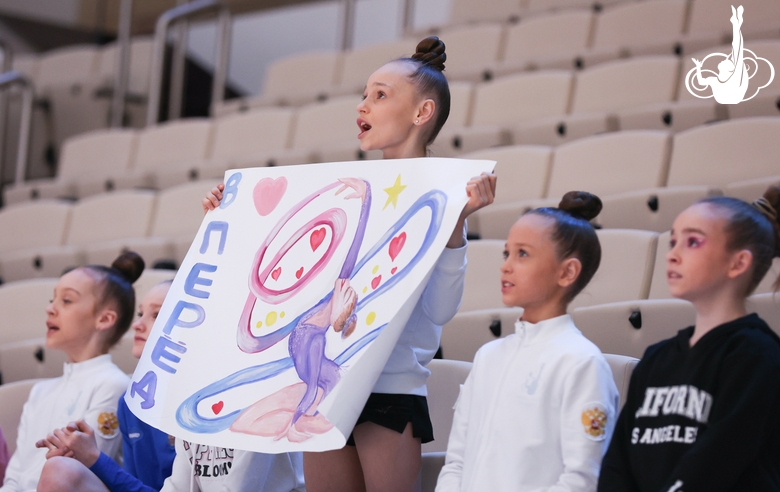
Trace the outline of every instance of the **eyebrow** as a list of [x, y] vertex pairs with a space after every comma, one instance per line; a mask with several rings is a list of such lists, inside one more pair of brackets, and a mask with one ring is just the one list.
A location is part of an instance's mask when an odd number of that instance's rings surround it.
[[78, 295], [81, 295], [81, 293], [77, 290], [73, 288], [67, 287], [65, 287], [61, 290], [66, 291], [71, 291]]

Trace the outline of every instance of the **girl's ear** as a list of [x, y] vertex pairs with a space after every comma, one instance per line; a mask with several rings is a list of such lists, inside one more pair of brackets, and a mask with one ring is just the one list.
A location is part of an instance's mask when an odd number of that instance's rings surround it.
[[425, 99], [419, 104], [415, 118], [415, 124], [421, 126], [426, 124], [433, 116], [435, 112], [435, 102], [431, 99]]
[[732, 255], [731, 260], [727, 274], [729, 278], [733, 279], [743, 274], [749, 270], [753, 261], [753, 256], [751, 251], [747, 250], [740, 250]]
[[570, 286], [575, 282], [582, 270], [582, 264], [578, 258], [566, 258], [561, 264], [559, 271], [558, 286], [565, 288]]
[[96, 326], [97, 330], [102, 331], [111, 329], [115, 324], [117, 320], [118, 316], [115, 310], [106, 308], [100, 311], [97, 316]]

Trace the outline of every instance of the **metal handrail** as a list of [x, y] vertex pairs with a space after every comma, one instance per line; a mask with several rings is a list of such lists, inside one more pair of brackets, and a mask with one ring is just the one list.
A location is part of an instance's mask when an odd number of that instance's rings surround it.
[[154, 45], [151, 64], [151, 81], [147, 113], [147, 127], [157, 123], [161, 99], [166, 40], [169, 27], [173, 22], [211, 11], [219, 12], [220, 17], [218, 37], [219, 43], [215, 68], [213, 94], [218, 95], [211, 103], [219, 102], [223, 100], [228, 62], [224, 59], [229, 52], [230, 32], [230, 12], [219, 0], [196, 0], [190, 3], [175, 7], [165, 12], [158, 18], [155, 29]]
[[118, 40], [117, 69], [113, 96], [111, 108], [111, 126], [115, 128], [121, 127], [123, 122], [126, 94], [128, 90], [128, 83], [130, 68], [131, 44], [130, 40], [133, 0], [121, 0], [118, 28]]
[[22, 183], [26, 174], [26, 169], [27, 157], [29, 146], [34, 95], [34, 87], [32, 82], [23, 74], [15, 70], [11, 70], [0, 74], [0, 91], [5, 92], [6, 89], [15, 86], [21, 86], [23, 91], [22, 94], [22, 107], [16, 165], [15, 183], [18, 185]]
[[[0, 187], [4, 182], [5, 140], [5, 132], [8, 107], [8, 99], [5, 91], [1, 91], [0, 94]], [[3, 60], [2, 73], [12, 70], [13, 51], [10, 45], [1, 39], [0, 40], [0, 48], [3, 52]]]

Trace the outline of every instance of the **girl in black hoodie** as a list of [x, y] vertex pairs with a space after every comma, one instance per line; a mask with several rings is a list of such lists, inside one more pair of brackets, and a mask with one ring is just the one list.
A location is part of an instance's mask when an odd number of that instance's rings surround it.
[[[673, 296], [692, 302], [696, 310], [696, 324], [680, 331], [677, 336], [649, 347], [632, 375], [627, 401], [619, 417], [612, 440], [602, 464], [598, 490], [606, 492], [629, 491], [675, 492], [720, 491], [780, 491], [780, 340], [756, 314], [746, 314], [745, 299], [756, 287], [770, 268], [773, 257], [780, 256], [780, 187], [774, 186], [752, 205], [733, 198], [713, 197], [699, 201], [680, 214], [674, 222], [667, 261], [667, 279]], [[780, 277], [774, 284], [777, 291]]]

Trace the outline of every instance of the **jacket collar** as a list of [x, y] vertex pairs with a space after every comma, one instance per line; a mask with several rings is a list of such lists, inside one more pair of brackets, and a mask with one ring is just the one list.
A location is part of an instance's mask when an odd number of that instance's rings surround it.
[[534, 324], [520, 319], [515, 324], [515, 332], [519, 339], [522, 345], [527, 345], [544, 342], [563, 332], [572, 328], [576, 329], [572, 320], [571, 315], [566, 314], [557, 317], [544, 320]]
[[82, 374], [97, 370], [101, 370], [107, 366], [112, 364], [112, 358], [110, 354], [105, 354], [77, 363], [64, 362], [63, 374], [67, 376]]

